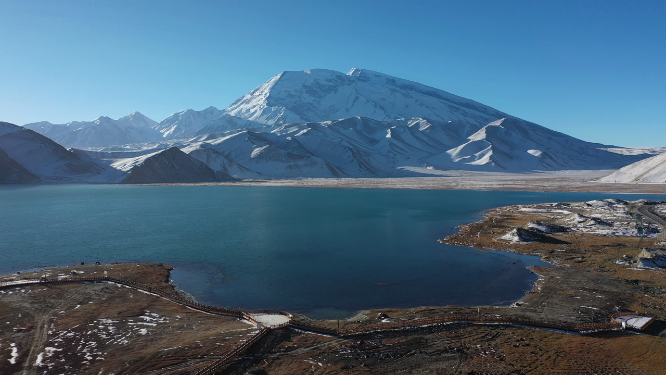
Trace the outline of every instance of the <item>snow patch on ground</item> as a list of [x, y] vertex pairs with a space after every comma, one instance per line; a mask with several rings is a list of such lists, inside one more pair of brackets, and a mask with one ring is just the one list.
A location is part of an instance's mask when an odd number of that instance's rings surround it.
[[11, 363], [9, 364], [16, 364], [16, 361], [19, 355], [17, 346], [15, 343], [11, 343], [10, 346], [11, 354], [11, 358], [10, 358], [7, 360]]
[[[127, 345], [132, 338], [150, 334], [149, 328], [162, 324], [168, 323], [169, 319], [153, 312], [147, 311], [142, 315], [138, 317], [138, 322], [133, 319], [99, 319], [92, 321], [83, 327], [78, 325], [61, 331], [49, 331], [48, 346], [38, 356], [35, 365], [41, 367], [45, 366], [50, 369], [64, 361], [77, 361], [82, 364], [89, 364], [95, 361], [105, 359], [106, 353], [103, 348], [109, 345]], [[65, 343], [68, 348], [72, 347], [77, 348], [74, 352], [64, 353]], [[73, 355], [77, 359], [71, 359]], [[68, 359], [64, 358], [67, 353]]]

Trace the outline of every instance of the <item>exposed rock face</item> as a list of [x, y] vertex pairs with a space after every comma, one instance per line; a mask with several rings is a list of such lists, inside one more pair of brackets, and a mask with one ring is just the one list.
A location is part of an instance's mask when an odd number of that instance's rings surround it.
[[214, 181], [233, 180], [230, 176], [221, 173], [217, 173], [201, 162], [191, 157], [175, 147], [173, 147], [152, 155], [136, 165], [129, 171], [129, 175], [121, 182], [127, 184], [173, 183], [216, 182]]
[[76, 155], [50, 139], [36, 132], [10, 123], [0, 122], [0, 148], [10, 159], [17, 163], [15, 165], [6, 159], [2, 159], [8, 164], [3, 164], [6, 168], [15, 169], [17, 164], [33, 175], [45, 181], [84, 181], [100, 174], [104, 170], [100, 166]]
[[41, 180], [41, 179], [31, 173], [14, 160], [9, 157], [1, 148], [0, 150], [0, 184], [17, 184], [37, 182]]
[[512, 243], [519, 243], [534, 242], [549, 243], [562, 244], [567, 243], [560, 240], [537, 232], [533, 230], [526, 229], [520, 228], [515, 228], [503, 236], [498, 239], [508, 241]]
[[528, 230], [542, 234], [546, 234], [566, 232], [568, 230], [566, 227], [559, 225], [550, 223], [546, 223], [538, 221], [534, 221], [527, 224], [527, 228]]

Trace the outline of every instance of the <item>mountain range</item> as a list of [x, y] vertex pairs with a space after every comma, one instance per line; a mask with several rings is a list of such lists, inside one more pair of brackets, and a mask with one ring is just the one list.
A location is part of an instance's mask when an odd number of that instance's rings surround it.
[[[652, 155], [611, 146], [583, 141], [524, 120], [479, 103], [428, 86], [367, 70], [353, 69], [346, 74], [329, 70], [316, 69], [278, 74], [222, 110], [212, 107], [199, 111], [189, 109], [175, 113], [158, 123], [137, 112], [116, 120], [101, 116], [95, 120], [57, 125], [46, 122], [26, 124], [25, 128], [35, 131], [72, 150], [68, 152], [101, 169], [96, 177], [87, 176], [88, 180], [99, 182], [121, 182], [127, 179], [132, 169], [142, 166], [145, 178], [176, 178], [165, 169], [189, 165], [199, 171], [192, 176], [181, 176], [184, 180], [209, 179], [211, 175], [207, 170], [195, 168], [192, 160], [167, 163], [166, 159], [179, 160], [186, 156], [200, 162], [213, 171], [219, 180], [232, 176], [249, 178], [344, 177], [381, 177], [414, 175], [417, 168], [422, 174], [432, 170], [451, 169], [489, 171], [525, 172], [576, 169], [617, 169]], [[150, 168], [145, 164], [151, 157], [166, 158], [161, 163], [150, 162]], [[24, 174], [13, 164], [10, 168], [16, 176]], [[53, 176], [31, 172], [39, 178], [49, 180]], [[25, 166], [5, 150], [9, 158]], [[174, 152], [173, 147], [184, 151], [183, 155]], [[72, 176], [72, 180], [87, 179], [82, 176]]]
[[36, 182], [41, 180], [56, 181], [82, 181], [93, 180], [103, 172], [104, 168], [93, 162], [79, 156], [50, 139], [34, 131], [19, 126], [4, 122], [0, 122], [0, 183], [15, 183]]

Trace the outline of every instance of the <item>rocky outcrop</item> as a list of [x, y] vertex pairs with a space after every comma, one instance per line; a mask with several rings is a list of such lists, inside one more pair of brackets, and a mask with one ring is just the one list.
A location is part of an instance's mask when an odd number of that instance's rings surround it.
[[564, 244], [568, 242], [566, 242], [555, 238], [550, 236], [545, 235], [536, 231], [522, 228], [515, 228], [498, 239], [514, 243], [540, 242], [543, 243]]

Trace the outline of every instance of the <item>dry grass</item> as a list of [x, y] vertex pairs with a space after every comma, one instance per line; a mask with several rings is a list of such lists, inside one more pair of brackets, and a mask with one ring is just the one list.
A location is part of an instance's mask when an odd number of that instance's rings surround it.
[[[39, 373], [98, 374], [145, 374], [158, 369], [165, 374], [190, 373], [199, 366], [211, 362], [249, 337], [256, 328], [237, 319], [208, 314], [196, 311], [135, 289], [110, 283], [66, 283], [4, 288], [4, 294], [0, 294], [0, 318], [4, 326], [0, 333], [0, 361], [3, 365], [1, 373], [16, 373], [35, 374]], [[97, 267], [108, 268], [109, 275], [123, 277], [165, 288], [171, 288], [166, 282], [169, 268], [161, 265], [116, 264], [104, 266], [90, 266], [90, 274]], [[18, 346], [19, 356], [15, 365], [8, 364], [10, 351], [5, 350], [12, 342]], [[40, 354], [44, 366], [35, 366]], [[50, 355], [47, 347], [55, 348]], [[82, 271], [81, 265], [73, 268]]]

